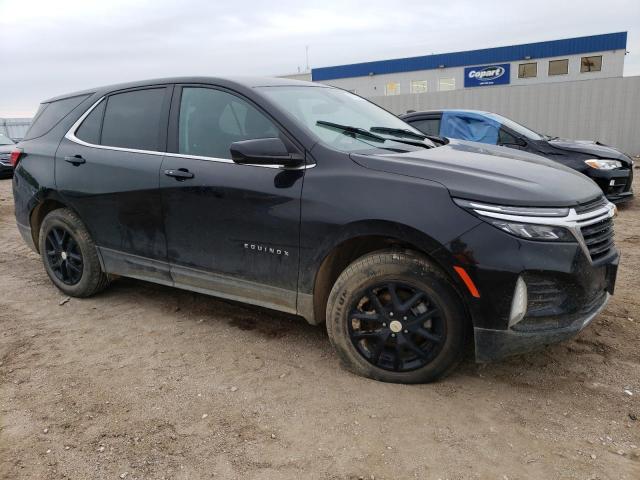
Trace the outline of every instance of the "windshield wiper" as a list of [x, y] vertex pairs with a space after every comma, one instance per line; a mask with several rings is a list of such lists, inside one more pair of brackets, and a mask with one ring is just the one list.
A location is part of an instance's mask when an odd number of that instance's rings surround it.
[[375, 134], [365, 129], [357, 127], [339, 124], [322, 120], [318, 120], [315, 125], [322, 126], [341, 131], [346, 134], [349, 133], [354, 135], [358, 135], [363, 136], [380, 142], [384, 142], [387, 140], [385, 138]]
[[426, 135], [421, 134], [411, 131], [407, 129], [396, 128], [384, 127], [378, 127], [374, 126], [369, 130], [372, 132], [384, 133], [401, 137], [415, 138], [421, 140], [428, 138]]
[[[386, 127], [371, 127], [371, 131], [388, 134], [395, 137], [393, 141], [420, 147], [425, 148], [433, 148], [433, 145], [425, 144], [424, 140], [428, 139], [433, 142], [433, 141], [429, 136], [403, 129]], [[417, 140], [411, 140], [406, 138], [414, 138]]]

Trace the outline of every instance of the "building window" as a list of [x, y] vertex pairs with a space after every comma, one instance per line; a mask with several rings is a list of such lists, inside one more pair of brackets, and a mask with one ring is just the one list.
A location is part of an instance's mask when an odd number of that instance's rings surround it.
[[533, 62], [531, 63], [527, 63], [519, 64], [518, 69], [518, 78], [533, 78], [537, 77], [537, 62]]
[[428, 84], [427, 80], [413, 80], [415, 81], [411, 81], [411, 93], [423, 93], [428, 91]]
[[581, 62], [581, 73], [590, 72], [601, 71], [602, 63], [602, 56], [590, 56], [588, 57], [582, 57]]
[[455, 78], [441, 78], [438, 82], [438, 90], [441, 91], [446, 91], [455, 90]]
[[549, 61], [548, 75], [552, 76], [555, 75], [563, 75], [568, 74], [568, 59], [563, 59], [561, 60], [553, 60]]
[[397, 95], [401, 93], [400, 90], [400, 83], [396, 82], [390, 82], [385, 85], [385, 94], [386, 96]]

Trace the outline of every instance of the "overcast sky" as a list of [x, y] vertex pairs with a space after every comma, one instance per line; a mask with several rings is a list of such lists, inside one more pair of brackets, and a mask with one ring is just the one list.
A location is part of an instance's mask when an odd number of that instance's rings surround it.
[[222, 1], [218, 0], [101, 0], [0, 0], [0, 117], [32, 116], [41, 100], [62, 93], [123, 81], [179, 75], [274, 75], [292, 73], [305, 66], [305, 45], [309, 45], [310, 67], [457, 51], [621, 31], [629, 31], [625, 75], [640, 75], [640, 0], [524, 1], [472, 0], [368, 1], [324, 0], [320, 2], [283, 0]]

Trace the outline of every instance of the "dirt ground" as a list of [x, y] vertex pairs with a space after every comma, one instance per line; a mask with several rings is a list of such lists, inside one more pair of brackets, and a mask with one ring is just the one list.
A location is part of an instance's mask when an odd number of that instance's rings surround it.
[[297, 318], [171, 288], [122, 278], [96, 298], [64, 301], [65, 297], [50, 284], [37, 255], [24, 246], [15, 227], [10, 180], [1, 180], [0, 191], [0, 478], [7, 479], [186, 479], [209, 478], [234, 479], [640, 479], [640, 200], [621, 210], [616, 223], [616, 241], [623, 254], [616, 293], [606, 310], [575, 340], [497, 364], [477, 365], [469, 358], [451, 377], [437, 384], [413, 386], [384, 384], [355, 376], [342, 369], [322, 328], [312, 327]]

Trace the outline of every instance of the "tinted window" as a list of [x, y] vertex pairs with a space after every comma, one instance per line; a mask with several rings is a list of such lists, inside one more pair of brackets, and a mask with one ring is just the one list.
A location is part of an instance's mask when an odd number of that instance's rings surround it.
[[160, 145], [160, 127], [162, 120], [161, 114], [165, 92], [165, 87], [155, 89], [146, 89], [112, 95], [108, 98], [102, 130], [101, 145], [154, 151], [163, 150]]
[[513, 135], [508, 132], [504, 129], [500, 128], [498, 136], [498, 144], [505, 145], [518, 145], [518, 139]]
[[261, 138], [273, 138], [278, 136], [278, 130], [268, 118], [249, 103], [234, 95], [218, 90], [206, 88], [187, 87], [182, 90], [179, 123], [179, 153], [185, 154], [218, 158], [231, 158], [229, 150], [231, 144], [237, 141]]
[[410, 124], [422, 132], [427, 135], [436, 136], [440, 136], [440, 118], [433, 118], [431, 119], [426, 119], [411, 121]]
[[31, 139], [39, 137], [47, 133], [84, 100], [90, 95], [83, 95], [64, 99], [53, 102], [42, 104], [39, 109], [24, 139]]
[[86, 142], [94, 144], [100, 144], [100, 130], [104, 113], [106, 102], [102, 101], [99, 105], [95, 107], [82, 123], [76, 132], [76, 137]]

